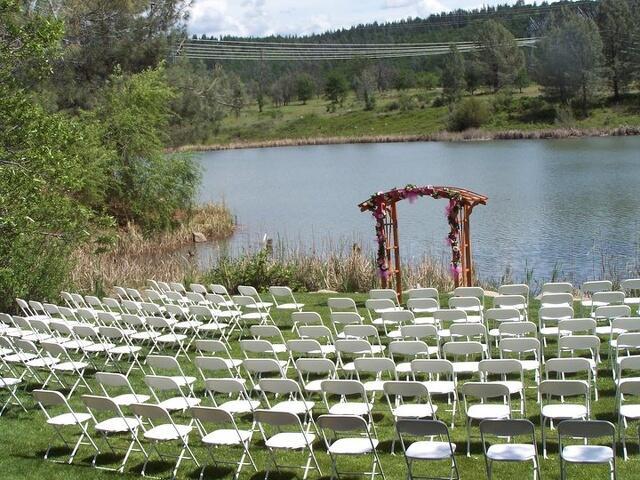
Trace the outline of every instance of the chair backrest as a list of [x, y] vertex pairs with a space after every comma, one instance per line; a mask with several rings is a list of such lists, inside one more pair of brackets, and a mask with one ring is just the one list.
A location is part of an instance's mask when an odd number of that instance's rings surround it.
[[488, 324], [490, 322], [495, 322], [499, 324], [509, 322], [519, 322], [522, 320], [522, 316], [519, 310], [515, 308], [505, 307], [494, 307], [486, 310], [484, 317]]
[[65, 398], [61, 393], [57, 391], [40, 389], [33, 390], [33, 395], [36, 401], [43, 407], [65, 405], [68, 407], [68, 404]]
[[[566, 336], [563, 336], [558, 339], [558, 349], [559, 353], [566, 351], [572, 352], [584, 350], [590, 350], [594, 356], [597, 356], [601, 343], [600, 338], [595, 335], [570, 335]], [[636, 344], [640, 346], [640, 334], [625, 334], [628, 335], [636, 335], [638, 343]]]
[[162, 420], [170, 424], [174, 423], [168, 411], [164, 408], [158, 405], [149, 404], [145, 403], [133, 403], [130, 407], [135, 415], [142, 418], [146, 418], [152, 420]]
[[328, 327], [321, 325], [309, 325], [305, 326], [299, 326], [298, 333], [300, 338], [313, 339], [321, 339], [323, 338], [332, 343], [333, 343], [333, 335]]
[[99, 384], [105, 387], [120, 388], [125, 387], [130, 389], [130, 383], [125, 375], [119, 373], [103, 372], [96, 372], [95, 377]]
[[546, 360], [545, 369], [547, 376], [551, 373], [576, 373], [585, 372], [589, 377], [591, 374], [591, 365], [588, 359], [584, 358], [554, 358]]
[[335, 432], [369, 432], [367, 423], [362, 417], [353, 415], [321, 415], [317, 421], [318, 426], [323, 429], [331, 430]]
[[300, 358], [295, 361], [295, 366], [298, 371], [303, 374], [313, 373], [314, 374], [326, 374], [335, 375], [336, 367], [333, 361], [329, 359], [319, 358]]
[[202, 295], [207, 295], [205, 294], [209, 293], [207, 289], [204, 285], [195, 283], [190, 283], [189, 288], [192, 292], [199, 293]]
[[568, 282], [548, 282], [543, 284], [541, 292], [542, 294], [553, 293], [567, 293], [571, 294], [573, 291], [573, 285]]
[[543, 293], [540, 299], [541, 305], [545, 307], [550, 306], [573, 306], [574, 296], [570, 293]]
[[446, 356], [450, 355], [454, 356], [484, 354], [484, 348], [482, 343], [474, 341], [451, 341], [445, 343], [442, 347], [443, 354]]
[[411, 361], [411, 369], [415, 378], [415, 374], [444, 374], [453, 378], [454, 372], [454, 368], [451, 361], [444, 359], [415, 359]]
[[205, 380], [205, 389], [209, 392], [219, 393], [226, 394], [245, 394], [246, 392], [244, 385], [241, 380], [233, 378], [214, 378]]
[[564, 305], [566, 306], [552, 306], [542, 307], [539, 309], [538, 316], [541, 322], [550, 321], [558, 321], [562, 319], [567, 319], [574, 318], [574, 311], [572, 307]]
[[401, 325], [400, 328], [400, 333], [401, 337], [406, 339], [411, 338], [415, 339], [438, 338], [438, 332], [437, 328], [433, 325]]
[[583, 332], [594, 333], [597, 326], [597, 322], [593, 319], [587, 318], [573, 318], [571, 319], [561, 319], [558, 323], [558, 327], [560, 335], [572, 335], [579, 332]]
[[259, 384], [261, 391], [265, 393], [271, 393], [279, 395], [288, 395], [292, 394], [297, 395], [302, 395], [299, 384], [295, 381], [291, 379], [281, 378], [279, 379], [276, 378], [272, 379], [260, 379]]
[[234, 429], [237, 429], [235, 421], [231, 413], [224, 409], [215, 407], [199, 406], [190, 407], [191, 416], [197, 421], [201, 423], [219, 424], [228, 425], [233, 425]]
[[376, 340], [376, 343], [380, 343], [378, 331], [373, 325], [365, 325], [359, 324], [357, 325], [346, 325], [343, 330], [346, 336], [354, 338], [364, 339], [372, 337]]
[[166, 376], [154, 375], [145, 375], [144, 380], [145, 384], [153, 391], [174, 391], [181, 392], [180, 387], [174, 378]]
[[354, 360], [354, 364], [357, 374], [364, 373], [374, 373], [378, 374], [385, 373], [390, 373], [395, 378], [397, 377], [395, 364], [393, 360], [385, 357], [379, 358], [357, 358]]
[[485, 375], [500, 375], [512, 373], [516, 373], [522, 376], [523, 370], [521, 362], [515, 359], [489, 359], [479, 361], [479, 371]]
[[640, 278], [635, 278], [633, 279], [625, 279], [620, 282], [620, 286], [623, 291], [631, 296], [638, 296], [636, 295], [630, 295], [634, 293], [640, 292]]
[[[599, 438], [608, 436], [614, 439], [616, 436], [616, 428], [611, 422], [600, 420], [564, 420], [558, 424], [558, 435], [561, 437], [582, 438], [586, 439], [595, 438]], [[613, 442], [614, 456], [615, 454], [615, 440]]]
[[612, 335], [614, 335], [625, 332], [636, 332], [640, 331], [640, 317], [619, 317], [611, 320], [611, 325]]
[[529, 436], [535, 440], [535, 428], [533, 423], [526, 419], [486, 419], [480, 422], [480, 432], [484, 435], [491, 435], [499, 437], [510, 437]]
[[485, 293], [483, 288], [479, 287], [458, 287], [454, 289], [453, 296], [456, 297], [474, 297], [478, 299], [483, 303], [484, 301], [484, 297]]
[[372, 354], [372, 346], [367, 340], [359, 339], [338, 339], [335, 343], [336, 352], [340, 353], [351, 354]]
[[229, 358], [229, 351], [223, 341], [217, 340], [200, 339], [195, 341], [194, 345], [196, 349], [199, 353], [224, 353], [226, 358]]
[[465, 311], [456, 309], [440, 309], [435, 311], [433, 315], [435, 320], [439, 323], [442, 324], [450, 322], [468, 322], [467, 314]]
[[584, 396], [588, 401], [589, 395], [589, 384], [581, 380], [544, 380], [540, 382], [539, 389], [539, 393], [542, 395], [546, 395], [554, 397], [577, 396]]
[[303, 431], [300, 419], [296, 414], [284, 411], [278, 411], [259, 409], [254, 412], [253, 419], [260, 424], [264, 424], [276, 427], [291, 426], [298, 426], [300, 431]]
[[629, 356], [623, 356], [619, 358], [618, 363], [619, 361], [618, 369], [620, 377], [624, 379], [623, 373], [626, 371], [632, 370], [630, 371], [640, 370], [640, 355], [633, 355]]
[[623, 350], [640, 349], [640, 332], [634, 332], [632, 333], [622, 333], [617, 337], [617, 341], [616, 348], [619, 350]]
[[410, 324], [414, 322], [415, 318], [414, 313], [408, 310], [402, 310], [400, 311], [394, 311], [382, 312], [381, 315], [382, 320], [386, 322], [393, 322], [399, 324]]
[[274, 338], [284, 344], [284, 339], [282, 333], [278, 327], [274, 325], [252, 325], [250, 328], [250, 333], [253, 337], [258, 339], [266, 337], [267, 338]]
[[456, 309], [468, 310], [481, 311], [482, 307], [481, 301], [475, 297], [462, 297], [454, 296], [449, 299], [449, 308]]
[[393, 341], [389, 343], [389, 351], [392, 358], [396, 355], [401, 356], [409, 356], [414, 357], [420, 355], [429, 355], [429, 351], [428, 346], [425, 342], [417, 340], [402, 340], [400, 341]]
[[592, 296], [594, 293], [601, 292], [611, 291], [613, 286], [611, 281], [605, 280], [601, 280], [599, 281], [588, 281], [583, 283], [581, 289], [581, 293], [585, 296]]
[[248, 373], [252, 374], [277, 373], [283, 375], [284, 373], [280, 364], [277, 360], [268, 358], [266, 359], [247, 359], [243, 361], [243, 366]]
[[522, 309], [526, 307], [527, 303], [525, 297], [521, 295], [499, 295], [494, 298], [494, 307], [504, 308], [515, 307]]
[[432, 312], [439, 309], [440, 305], [438, 300], [434, 298], [409, 298], [407, 301], [407, 309], [415, 313], [420, 314], [428, 312]]
[[529, 294], [530, 290], [528, 285], [524, 284], [509, 284], [505, 285], [501, 285], [498, 289], [498, 295], [520, 295], [524, 297], [528, 301]]
[[370, 318], [373, 319], [373, 316], [382, 312], [386, 310], [393, 310], [399, 307], [397, 305], [393, 300], [385, 298], [376, 298], [372, 299], [367, 299], [364, 303]]
[[322, 352], [322, 348], [319, 342], [314, 339], [307, 338], [305, 339], [297, 339], [287, 340], [286, 343], [287, 350], [292, 353], [321, 354]]
[[407, 295], [408, 299], [433, 299], [438, 301], [439, 297], [439, 291], [435, 288], [414, 288], [407, 291]]
[[478, 338], [486, 343], [487, 337], [487, 331], [486, 327], [482, 324], [478, 323], [460, 323], [456, 324], [452, 324], [450, 328], [450, 332], [452, 340], [454, 340], [460, 337], [463, 337], [467, 339]]
[[509, 398], [509, 388], [504, 383], [496, 382], [466, 382], [461, 386], [460, 391], [464, 397], [473, 397], [478, 399], [485, 400], [500, 397]]
[[622, 305], [624, 302], [625, 296], [624, 292], [616, 291], [600, 291], [593, 293], [592, 298], [593, 302], [598, 305]]
[[248, 296], [253, 298], [258, 301], [261, 301], [260, 298], [258, 291], [252, 286], [240, 285], [242, 286], [238, 286], [238, 291], [241, 296]]
[[355, 302], [352, 298], [346, 297], [334, 297], [328, 299], [327, 303], [331, 313], [342, 311], [348, 311], [357, 313], [357, 307]]
[[296, 311], [291, 314], [291, 321], [296, 327], [307, 326], [323, 325], [322, 319], [319, 313], [315, 312], [298, 312]]
[[499, 348], [501, 355], [512, 353], [518, 354], [529, 353], [534, 353], [539, 359], [541, 352], [541, 343], [537, 338], [525, 337], [519, 338], [502, 338], [499, 343]]
[[600, 306], [595, 309], [594, 315], [596, 319], [607, 319], [611, 320], [615, 318], [622, 317], [631, 317], [631, 308], [627, 305], [607, 305], [605, 306]]
[[270, 294], [274, 297], [280, 297], [285, 298], [285, 297], [290, 299], [293, 298], [293, 294], [292, 290], [288, 287], [284, 286], [270, 286], [268, 290]]
[[437, 420], [407, 419], [399, 419], [396, 423], [396, 428], [399, 434], [405, 434], [417, 437], [428, 437], [444, 435], [449, 439], [449, 431], [447, 426], [444, 422]]
[[240, 340], [239, 344], [241, 349], [245, 353], [264, 354], [268, 354], [275, 355], [275, 351], [272, 343], [266, 340]]
[[362, 323], [362, 317], [358, 314], [354, 312], [335, 312], [330, 315], [331, 322], [335, 325], [342, 325], [340, 326], [349, 325], [354, 325]]
[[205, 372], [227, 372], [228, 374], [232, 374], [229, 366], [225, 359], [220, 357], [201, 356], [197, 356], [194, 360], [195, 365], [203, 374], [203, 376]]
[[501, 323], [498, 327], [498, 331], [500, 339], [511, 336], [520, 337], [531, 335], [536, 335], [537, 331], [537, 327], [535, 323], [529, 322], [520, 321], [518, 322], [509, 322]]
[[224, 297], [228, 297], [229, 295], [228, 291], [224, 285], [218, 284], [210, 284], [209, 287], [213, 293], [224, 296]]
[[369, 299], [390, 299], [397, 307], [399, 304], [398, 297], [396, 291], [392, 289], [373, 289], [369, 291]]
[[337, 380], [326, 380], [321, 383], [321, 389], [323, 393], [328, 394], [344, 396], [353, 395], [359, 395], [365, 398], [366, 396], [365, 386], [360, 381], [354, 380]]
[[429, 398], [429, 393], [427, 387], [422, 382], [414, 381], [385, 381], [383, 387], [384, 393], [389, 396], [402, 397]]
[[82, 400], [85, 405], [90, 410], [101, 412], [109, 412], [114, 413], [118, 415], [122, 415], [121, 411], [117, 404], [110, 398], [105, 396], [89, 395], [83, 395]]

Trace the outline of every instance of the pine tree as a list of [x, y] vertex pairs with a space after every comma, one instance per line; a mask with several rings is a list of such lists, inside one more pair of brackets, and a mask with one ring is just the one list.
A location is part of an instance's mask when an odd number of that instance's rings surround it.
[[455, 45], [451, 45], [447, 56], [444, 62], [442, 77], [442, 81], [443, 95], [449, 104], [453, 103], [458, 100], [461, 96], [465, 87], [466, 82], [465, 77], [465, 65], [464, 58]]

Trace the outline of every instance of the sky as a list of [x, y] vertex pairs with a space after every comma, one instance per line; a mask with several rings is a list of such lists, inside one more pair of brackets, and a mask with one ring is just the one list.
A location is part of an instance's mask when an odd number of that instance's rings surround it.
[[263, 36], [273, 34], [287, 34], [305, 35], [365, 23], [389, 21], [418, 16], [425, 17], [430, 14], [461, 8], [475, 8], [484, 5], [480, 0], [194, 0], [188, 31], [193, 34], [248, 36]]

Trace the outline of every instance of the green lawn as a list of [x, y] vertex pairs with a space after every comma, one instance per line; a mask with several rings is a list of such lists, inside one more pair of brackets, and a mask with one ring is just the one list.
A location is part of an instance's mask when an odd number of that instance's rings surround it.
[[[375, 111], [364, 111], [362, 103], [350, 93], [343, 106], [334, 113], [328, 113], [326, 109], [327, 101], [321, 98], [314, 98], [305, 105], [297, 102], [278, 108], [268, 104], [260, 114], [256, 105], [250, 104], [237, 116], [229, 115], [223, 120], [220, 130], [208, 139], [207, 144], [223, 144], [235, 142], [258, 142], [283, 139], [299, 139], [304, 138], [427, 135], [445, 131], [449, 110], [447, 106], [434, 107], [431, 102], [440, 95], [439, 90], [426, 91], [415, 89], [401, 93], [394, 91], [385, 92], [379, 95]], [[570, 126], [578, 128], [610, 128], [640, 124], [640, 112], [637, 99], [628, 99], [619, 105], [601, 104], [593, 107], [588, 117], [566, 124], [558, 123], [552, 115], [535, 115], [519, 106], [519, 100], [529, 97], [538, 97], [540, 88], [533, 86], [513, 95], [514, 105], [509, 110], [499, 109], [492, 112], [489, 122], [481, 128], [488, 131], [520, 130], [524, 131], [550, 129]], [[497, 96], [488, 92], [476, 95], [493, 106]], [[409, 109], [398, 108], [401, 96], [408, 100]]]
[[[134, 453], [130, 459], [124, 475], [98, 470], [91, 467], [89, 462], [93, 454], [89, 446], [82, 448], [73, 465], [60, 465], [41, 459], [51, 432], [44, 423], [42, 414], [24, 392], [21, 398], [27, 398], [28, 414], [13, 406], [0, 420], [0, 479], [46, 478], [51, 479], [95, 479], [138, 478], [142, 462], [142, 455]], [[398, 452], [393, 456], [389, 453], [393, 430], [392, 418], [385, 402], [379, 401], [375, 407], [375, 421], [383, 451], [382, 460], [387, 478], [394, 479], [405, 478], [406, 472], [403, 456]], [[485, 478], [484, 462], [478, 440], [473, 445], [472, 457], [468, 459], [464, 453], [466, 435], [463, 422], [463, 416], [459, 415], [451, 434], [458, 447], [457, 459], [462, 479]], [[601, 368], [598, 385], [600, 401], [592, 403], [593, 418], [615, 421], [614, 388], [608, 365], [606, 348], [603, 344]], [[640, 477], [635, 469], [640, 467], [637, 445], [634, 440], [630, 445], [631, 460], [624, 462], [619, 451], [618, 479], [631, 479]], [[256, 434], [251, 448], [261, 473], [256, 474], [246, 467], [241, 478], [262, 479], [268, 458], [261, 443], [260, 436]], [[545, 479], [559, 478], [559, 465], [556, 449], [555, 432], [550, 432], [549, 460], [542, 460], [542, 474]], [[501, 480], [519, 477], [523, 479], [532, 478], [528, 466], [521, 465], [499, 464], [495, 467], [494, 479]], [[327, 295], [313, 294], [298, 294], [298, 300], [306, 304], [305, 310], [319, 311], [324, 319], [328, 320]], [[593, 467], [575, 466], [569, 469], [569, 478], [581, 479], [596, 478], [607, 478], [606, 467], [599, 466]], [[527, 388], [527, 416], [535, 425], [539, 425], [539, 412], [534, 388]], [[289, 316], [276, 312], [273, 317], [287, 336], [291, 337]], [[198, 478], [199, 470], [187, 462], [180, 469], [178, 478]], [[324, 474], [329, 475], [330, 463], [322, 445], [318, 443], [316, 449]], [[450, 419], [445, 399], [434, 397], [434, 401], [440, 408], [438, 412], [439, 418], [448, 423]], [[369, 468], [368, 458], [349, 458], [350, 469]], [[141, 392], [145, 390], [140, 373], [135, 370], [130, 377], [137, 391]], [[228, 472], [208, 469], [205, 478], [233, 478]], [[170, 472], [168, 465], [156, 464], [152, 471], [166, 476]], [[428, 464], [433, 474], [448, 475], [448, 466], [444, 465], [433, 471], [434, 465]], [[301, 464], [300, 455], [288, 455], [283, 460], [289, 464]], [[364, 313], [365, 294], [352, 295]], [[105, 457], [98, 459], [105, 464], [116, 465], [120, 458]], [[536, 321], [538, 305], [534, 300], [531, 311], [531, 320]], [[554, 357], [555, 345], [551, 342], [547, 348], [547, 358]], [[72, 405], [82, 409], [78, 393], [72, 398]], [[196, 447], [196, 455], [204, 461], [207, 457], [204, 450]], [[198, 381], [196, 389], [199, 396], [204, 397], [202, 381]], [[314, 414], [318, 415], [324, 412], [318, 402]], [[198, 436], [192, 435], [191, 445], [198, 445]], [[281, 476], [274, 475], [270, 478], [293, 478], [288, 473]], [[238, 357], [242, 356], [236, 346], [232, 353]], [[188, 371], [195, 375], [195, 368], [187, 364]], [[533, 387], [533, 378], [527, 378], [528, 386]], [[90, 384], [95, 387], [96, 383], [90, 374]], [[237, 458], [235, 450], [228, 455]], [[177, 420], [188, 418], [176, 416]], [[479, 433], [475, 427], [474, 436]], [[318, 478], [314, 473], [310, 478]], [[37, 386], [29, 385], [30, 390]], [[206, 399], [204, 405], [210, 405]]]

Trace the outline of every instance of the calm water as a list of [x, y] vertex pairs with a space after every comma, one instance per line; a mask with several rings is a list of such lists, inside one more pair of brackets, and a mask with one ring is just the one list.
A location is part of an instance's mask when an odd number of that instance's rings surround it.
[[[515, 280], [521, 280], [526, 267], [533, 268], [536, 278], [548, 278], [556, 265], [575, 282], [601, 276], [602, 261], [622, 275], [635, 271], [640, 225], [640, 137], [531, 141], [338, 145], [210, 152], [198, 157], [203, 167], [202, 201], [226, 201], [243, 227], [231, 243], [235, 249], [256, 244], [264, 236], [285, 237], [289, 242], [322, 249], [327, 240], [348, 245], [355, 241], [372, 250], [374, 246], [374, 224], [370, 215], [359, 211], [357, 204], [374, 192], [412, 183], [417, 185], [436, 184], [464, 187], [489, 196], [488, 206], [477, 206], [472, 217], [472, 241], [479, 275], [486, 279], [498, 279], [507, 267], [513, 270]], [[449, 256], [444, 240], [448, 228], [444, 213], [446, 201], [426, 198], [412, 204], [405, 202], [399, 205], [400, 237], [403, 258], [410, 260], [425, 254]]]

